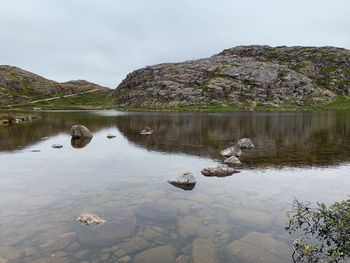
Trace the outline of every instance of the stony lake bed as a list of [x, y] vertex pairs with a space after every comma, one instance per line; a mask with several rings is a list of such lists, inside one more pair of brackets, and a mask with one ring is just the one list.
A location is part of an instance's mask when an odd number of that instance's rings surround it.
[[[286, 213], [290, 208], [294, 198], [305, 201], [330, 203], [348, 197], [350, 186], [350, 111], [288, 112], [172, 113], [126, 113], [112, 111], [56, 111], [35, 113], [38, 117], [31, 121], [0, 127], [0, 262], [244, 262], [291, 262], [292, 245], [295, 237], [288, 234], [284, 229], [287, 223]], [[219, 152], [244, 137], [250, 138], [256, 146], [251, 150], [244, 150], [240, 159], [239, 173], [224, 178], [206, 177], [200, 173], [203, 168], [220, 166], [224, 160]], [[196, 180], [195, 188], [187, 191], [169, 184], [167, 180], [191, 171]], [[79, 141], [71, 140], [69, 132], [71, 125], [80, 124], [87, 126], [94, 135], [91, 140]], [[84, 225], [76, 220], [83, 213], [97, 214], [107, 222], [100, 225]], [[151, 127], [154, 133], [141, 136], [140, 131], [146, 127]], [[51, 148], [55, 143], [63, 148]]]

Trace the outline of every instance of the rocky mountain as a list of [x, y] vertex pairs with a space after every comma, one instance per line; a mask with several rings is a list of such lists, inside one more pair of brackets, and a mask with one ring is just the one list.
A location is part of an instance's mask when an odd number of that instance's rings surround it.
[[319, 105], [331, 103], [340, 95], [348, 95], [350, 91], [350, 50], [331, 47], [289, 47], [251, 46], [241, 46], [229, 49], [208, 58], [187, 61], [180, 63], [171, 63], [148, 66], [130, 73], [115, 90], [116, 101], [119, 107], [163, 109], [181, 106], [204, 105], [227, 105], [253, 108], [257, 106], [277, 106], [286, 105], [303, 106], [315, 104]]
[[16, 67], [5, 65], [0, 65], [0, 105], [19, 104], [25, 103], [34, 100], [77, 93], [78, 93], [94, 89], [99, 89], [102, 91], [109, 91], [109, 89], [84, 80], [78, 80], [61, 83], [54, 81]]

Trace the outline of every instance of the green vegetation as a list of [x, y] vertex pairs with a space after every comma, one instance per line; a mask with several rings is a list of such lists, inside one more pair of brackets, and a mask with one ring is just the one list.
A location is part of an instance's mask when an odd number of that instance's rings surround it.
[[333, 102], [329, 104], [325, 105], [306, 105], [305, 108], [309, 110], [350, 110], [350, 96], [338, 96], [336, 100]]
[[350, 258], [350, 199], [339, 202], [336, 202], [329, 206], [322, 203], [318, 203], [316, 208], [310, 207], [310, 204], [304, 204], [295, 199], [294, 201], [292, 210], [288, 213], [289, 221], [286, 229], [291, 234], [297, 231], [300, 237], [294, 241], [293, 248], [294, 249], [293, 258], [294, 262], [308, 262], [312, 263], [317, 262], [347, 262]]
[[192, 105], [169, 107], [165, 106], [153, 107], [140, 107], [136, 106], [126, 107], [119, 107], [118, 110], [131, 111], [190, 111], [213, 112], [223, 112], [244, 110], [255, 111], [306, 111], [329, 110], [350, 110], [350, 96], [338, 96], [336, 100], [329, 104], [306, 104], [302, 106], [292, 105], [294, 104], [277, 105], [265, 106], [262, 104], [257, 104], [256, 106], [250, 105], [244, 105], [243, 107], [239, 107], [234, 105], [212, 104], [208, 105]]
[[70, 110], [81, 109], [114, 109], [115, 107], [113, 96], [107, 93], [88, 93], [82, 94], [77, 96], [71, 97], [62, 98], [54, 100], [35, 103], [36, 104], [23, 104], [17, 105], [7, 109], [15, 110], [39, 108], [46, 110], [53, 109]]
[[227, 112], [232, 111], [243, 110], [237, 106], [231, 105], [209, 104], [211, 105], [187, 105], [171, 107], [158, 107], [160, 108], [153, 107], [149, 108], [137, 107], [117, 107], [117, 109], [125, 111], [155, 111], [189, 111], [210, 112]]

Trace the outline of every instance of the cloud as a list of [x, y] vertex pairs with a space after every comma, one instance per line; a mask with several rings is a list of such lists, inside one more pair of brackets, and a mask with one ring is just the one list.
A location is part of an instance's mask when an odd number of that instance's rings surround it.
[[70, 0], [1, 0], [0, 19], [0, 64], [8, 64], [15, 65], [55, 80], [62, 81], [73, 79], [85, 79], [114, 88], [131, 71], [144, 66], [165, 62], [175, 62], [195, 58], [205, 57], [219, 52], [223, 49], [238, 45], [260, 44], [279, 45], [302, 45], [350, 47], [350, 36], [349, 32], [350, 16], [346, 13], [350, 8], [350, 3], [346, 0], [228, 0], [179, 0], [175, 1], [165, 0]]

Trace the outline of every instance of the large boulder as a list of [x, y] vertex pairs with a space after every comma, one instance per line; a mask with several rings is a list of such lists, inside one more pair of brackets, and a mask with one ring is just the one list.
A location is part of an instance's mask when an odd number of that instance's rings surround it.
[[233, 147], [230, 147], [221, 151], [220, 154], [225, 157], [229, 157], [234, 156], [238, 157], [242, 155], [242, 151], [240, 147], [235, 146], [231, 146]]
[[74, 138], [92, 138], [93, 136], [93, 135], [90, 130], [86, 127], [82, 125], [73, 125], [71, 128], [71, 136]]
[[232, 156], [224, 160], [224, 163], [230, 165], [240, 165], [241, 163], [239, 159], [235, 156]]

